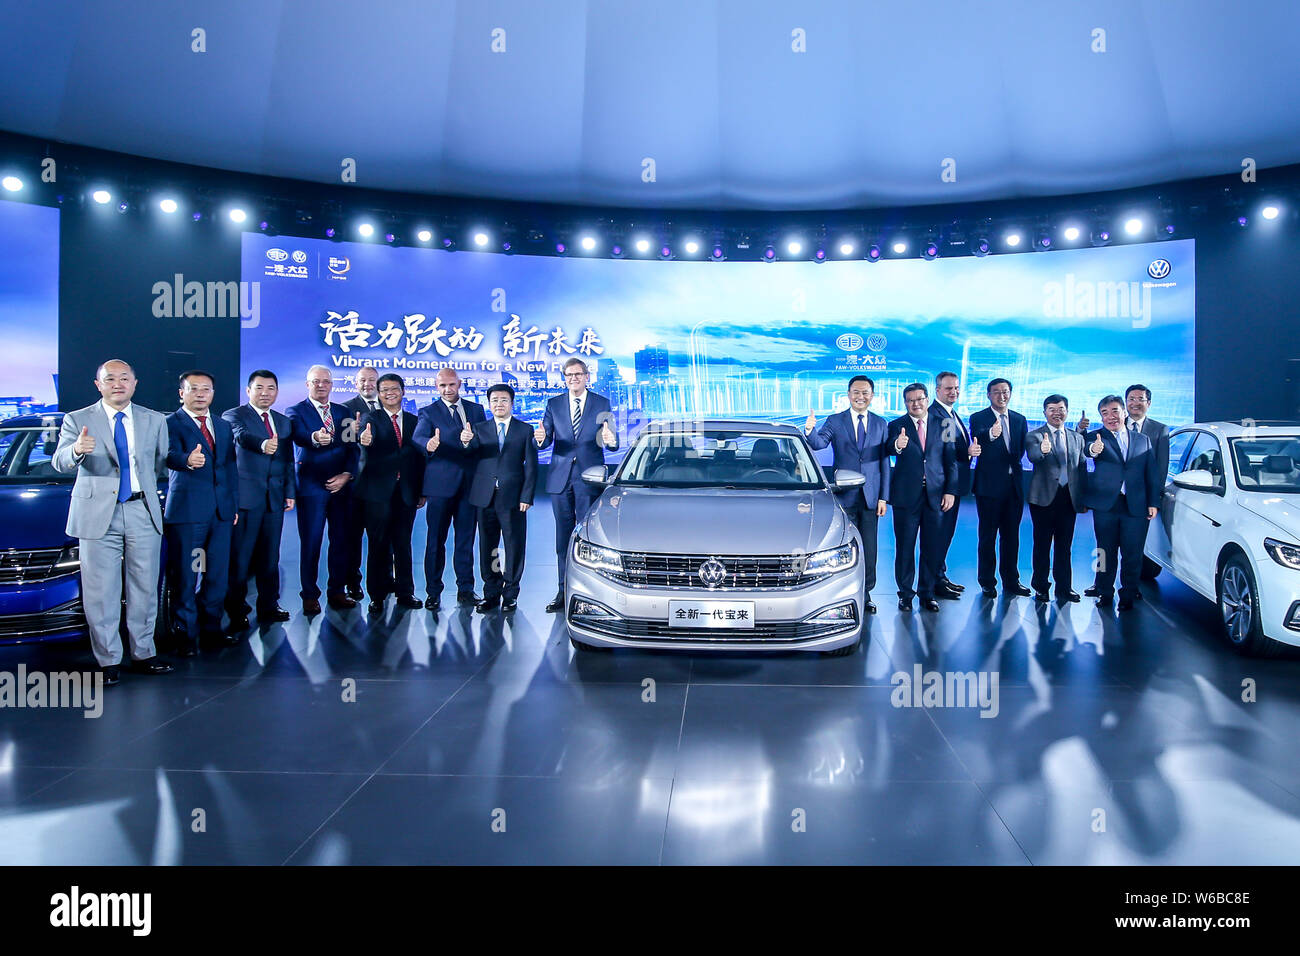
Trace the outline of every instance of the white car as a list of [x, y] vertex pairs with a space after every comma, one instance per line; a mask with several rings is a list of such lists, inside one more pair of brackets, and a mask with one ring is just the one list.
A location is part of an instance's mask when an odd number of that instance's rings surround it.
[[1284, 645], [1300, 646], [1300, 422], [1255, 422], [1248, 419], [1242, 423], [1224, 422], [1192, 424], [1171, 433], [1169, 470], [1158, 521], [1150, 522], [1144, 554], [1190, 587], [1218, 604], [1227, 640], [1241, 653], [1269, 655], [1281, 651]]

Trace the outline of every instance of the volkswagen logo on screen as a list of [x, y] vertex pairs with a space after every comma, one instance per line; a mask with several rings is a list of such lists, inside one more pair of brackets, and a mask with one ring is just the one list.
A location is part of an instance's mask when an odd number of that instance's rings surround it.
[[867, 337], [866, 344], [868, 349], [877, 352], [884, 350], [887, 345], [887, 339], [885, 335], [880, 333], [873, 333]]
[[278, 248], [272, 248], [266, 251], [267, 258], [276, 262], [281, 262], [288, 258], [288, 254], [285, 250]]
[[855, 333], [845, 333], [836, 338], [836, 347], [842, 351], [851, 352], [861, 347], [863, 343], [862, 337]]
[[307, 253], [301, 250], [295, 250], [292, 254], [292, 258], [295, 263], [304, 263], [307, 259]]
[[726, 569], [722, 562], [714, 558], [709, 558], [700, 565], [698, 575], [703, 584], [710, 588], [715, 588], [722, 584], [726, 576]]
[[1171, 271], [1171, 263], [1167, 260], [1162, 258], [1153, 261], [1148, 267], [1148, 273], [1151, 278], [1159, 280], [1167, 277]]

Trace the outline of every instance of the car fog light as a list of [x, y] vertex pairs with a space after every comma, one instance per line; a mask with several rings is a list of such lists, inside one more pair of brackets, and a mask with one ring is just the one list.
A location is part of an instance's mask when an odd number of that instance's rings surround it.
[[847, 602], [820, 610], [806, 620], [810, 623], [838, 623], [857, 620], [856, 608], [852, 602]]
[[579, 598], [574, 598], [571, 603], [571, 612], [573, 616], [592, 617], [611, 617], [615, 616], [608, 609], [597, 603]]

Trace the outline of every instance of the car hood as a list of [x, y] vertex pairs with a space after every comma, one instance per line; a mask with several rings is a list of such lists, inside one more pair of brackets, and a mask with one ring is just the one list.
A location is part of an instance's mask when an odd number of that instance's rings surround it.
[[701, 488], [637, 488], [615, 487], [606, 489], [588, 513], [584, 523], [584, 537], [596, 544], [619, 550], [664, 553], [757, 554], [809, 553], [843, 544], [847, 536], [845, 516], [828, 490], [795, 490], [789, 491]]
[[65, 534], [72, 483], [50, 484], [0, 485], [0, 513], [4, 516], [0, 524], [0, 551], [12, 549], [25, 550], [63, 547], [71, 539]]
[[1286, 535], [1295, 543], [1300, 543], [1300, 494], [1272, 495], [1264, 493], [1253, 493], [1240, 496], [1239, 501], [1244, 509], [1264, 519]]

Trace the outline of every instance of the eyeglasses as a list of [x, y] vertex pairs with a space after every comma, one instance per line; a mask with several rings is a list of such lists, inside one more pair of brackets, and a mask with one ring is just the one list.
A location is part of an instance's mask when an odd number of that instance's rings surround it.
[[402, 395], [404, 392], [403, 388], [389, 387], [387, 388], [382, 388], [378, 389], [378, 394], [390, 397]]
[[308, 379], [305, 384], [312, 385], [332, 384], [332, 379]]
[[578, 372], [568, 372], [564, 373], [564, 377], [568, 379], [574, 379], [586, 377], [589, 373], [585, 371], [580, 371]]

